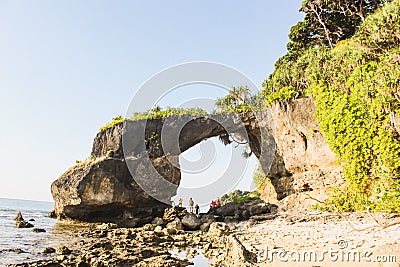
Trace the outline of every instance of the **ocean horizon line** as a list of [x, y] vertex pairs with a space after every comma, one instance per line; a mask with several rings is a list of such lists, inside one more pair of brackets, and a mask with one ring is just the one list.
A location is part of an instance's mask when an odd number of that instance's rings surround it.
[[14, 198], [0, 197], [0, 200], [10, 200], [25, 201], [35, 202], [48, 203], [54, 204], [54, 202], [50, 201], [41, 200], [25, 199]]

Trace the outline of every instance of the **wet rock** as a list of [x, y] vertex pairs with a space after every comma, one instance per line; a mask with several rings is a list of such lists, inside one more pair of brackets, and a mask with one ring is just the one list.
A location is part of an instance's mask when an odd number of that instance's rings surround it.
[[55, 210], [51, 210], [53, 211], [48, 212], [48, 217], [53, 218], [57, 218], [57, 216], [55, 212]]
[[65, 246], [61, 246], [56, 249], [56, 254], [59, 255], [67, 255], [71, 254], [72, 251], [67, 247]]
[[211, 224], [209, 230], [208, 229], [208, 234], [212, 236], [216, 236], [219, 237], [224, 235], [228, 235], [230, 234], [230, 230], [227, 224], [225, 223], [219, 222], [215, 222]]
[[32, 222], [36, 220], [32, 218], [28, 220]]
[[51, 247], [46, 247], [42, 249], [42, 253], [45, 254], [49, 254], [57, 252], [55, 251], [57, 250]]
[[4, 250], [6, 252], [10, 252], [20, 254], [25, 253], [29, 253], [19, 248], [15, 248], [17, 249], [8, 249]]
[[25, 221], [17, 221], [15, 225], [17, 229], [18, 228], [32, 228], [35, 226], [30, 223]]
[[182, 218], [182, 224], [187, 228], [190, 230], [198, 230], [201, 224], [201, 221], [195, 214], [189, 213]]
[[24, 221], [24, 219], [21, 212], [19, 211], [17, 215], [14, 219], [16, 221]]
[[33, 227], [32, 232], [38, 233], [42, 233], [46, 232], [46, 230], [41, 228], [34, 228]]

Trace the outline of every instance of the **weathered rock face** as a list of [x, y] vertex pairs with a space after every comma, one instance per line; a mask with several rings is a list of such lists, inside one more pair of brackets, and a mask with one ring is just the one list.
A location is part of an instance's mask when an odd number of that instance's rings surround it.
[[[305, 207], [310, 205], [312, 201], [303, 196], [307, 194], [322, 199], [326, 197], [328, 188], [341, 185], [344, 181], [341, 171], [342, 169], [335, 154], [331, 151], [325, 140], [324, 136], [319, 129], [319, 125], [314, 116], [316, 107], [312, 98], [300, 98], [302, 99], [288, 101], [274, 104], [271, 110], [271, 118], [259, 121], [261, 127], [270, 127], [271, 123], [268, 120], [272, 120], [275, 128], [274, 133], [274, 139], [276, 143], [276, 154], [273, 162], [268, 174], [271, 183], [266, 183], [263, 190], [262, 198], [267, 202], [273, 203], [286, 197], [291, 196], [286, 199], [287, 205], [292, 207], [297, 205]], [[263, 163], [262, 157], [259, 162]]]
[[66, 217], [86, 221], [128, 221], [132, 224], [137, 225], [149, 222], [157, 216], [161, 216], [171, 199], [175, 194], [181, 178], [178, 158], [180, 153], [209, 137], [224, 135], [229, 131], [245, 135], [245, 127], [249, 127], [252, 121], [250, 116], [247, 124], [243, 124], [241, 118], [233, 114], [231, 116], [217, 115], [211, 117], [194, 117], [186, 116], [163, 119], [134, 121], [118, 124], [111, 128], [98, 133], [94, 141], [90, 160], [75, 165], [57, 179], [51, 186], [52, 195], [55, 201], [55, 213], [61, 218]]
[[[87, 221], [117, 221], [132, 218], [137, 220], [131, 220], [133, 224], [137, 223], [140, 224], [151, 221], [154, 217], [162, 213], [166, 205], [152, 198], [139, 187], [132, 176], [129, 172], [126, 162], [122, 159], [104, 157], [76, 165], [70, 169], [52, 184], [51, 188], [55, 203], [55, 211], [58, 216]], [[180, 179], [180, 170], [174, 166], [165, 158], [158, 158], [154, 160], [155, 162], [155, 168], [162, 173], [168, 171], [171, 182], [178, 183]], [[153, 172], [153, 166], [148, 164], [139, 158], [134, 163], [137, 169], [140, 169], [139, 175]], [[170, 197], [169, 192], [164, 192]]]
[[341, 169], [319, 130], [319, 126], [314, 117], [315, 106], [311, 98], [303, 98], [274, 105], [270, 110], [256, 114], [248, 113], [238, 115], [232, 114], [211, 115], [198, 117], [185, 116], [151, 120], [130, 121], [116, 125], [98, 134], [94, 141], [90, 160], [77, 164], [71, 168], [52, 184], [51, 188], [55, 204], [55, 212], [58, 217], [66, 217], [87, 221], [128, 221], [135, 225], [150, 222], [155, 216], [162, 216], [163, 211], [169, 204], [171, 197], [175, 195], [181, 178], [178, 158], [179, 154], [207, 138], [219, 136], [226, 141], [229, 133], [235, 133], [248, 140], [251, 150], [258, 158], [264, 170], [268, 173], [271, 183], [265, 185], [263, 199], [270, 203], [305, 191], [314, 194], [325, 194], [327, 188], [341, 184], [343, 180], [341, 173]]

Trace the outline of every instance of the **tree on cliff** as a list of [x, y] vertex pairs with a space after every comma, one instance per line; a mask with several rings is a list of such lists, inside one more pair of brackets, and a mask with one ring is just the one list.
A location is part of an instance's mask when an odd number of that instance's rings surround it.
[[374, 12], [378, 8], [382, 6], [385, 2], [390, 2], [390, 0], [304, 0], [300, 9], [305, 15], [304, 20], [299, 22], [291, 28], [289, 36], [290, 41], [287, 46], [288, 54], [282, 58], [278, 62], [286, 62], [295, 60], [301, 53], [304, 49], [321, 45], [325, 45], [331, 48], [340, 41], [349, 38], [354, 35], [359, 24], [364, 21], [366, 17]]
[[250, 95], [250, 91], [248, 87], [246, 86], [239, 86], [235, 87], [235, 85], [228, 93], [227, 95], [221, 98], [217, 99], [215, 105], [221, 113], [222, 112], [234, 112], [239, 113], [252, 110], [251, 109], [252, 96]]
[[[277, 60], [274, 71], [264, 82], [262, 92], [267, 104], [270, 105], [273, 101], [296, 97], [303, 94], [305, 89], [309, 86], [308, 81], [304, 79], [304, 71], [307, 67], [308, 61], [301, 56], [309, 49], [317, 49], [325, 47], [332, 48], [339, 42], [353, 36], [357, 31], [361, 23], [363, 23], [368, 16], [388, 2], [392, 2], [392, 0], [304, 0], [300, 9], [305, 15], [304, 20], [299, 22], [291, 28], [289, 35], [290, 40], [287, 46], [288, 53]], [[297, 71], [291, 71], [294, 67]]]

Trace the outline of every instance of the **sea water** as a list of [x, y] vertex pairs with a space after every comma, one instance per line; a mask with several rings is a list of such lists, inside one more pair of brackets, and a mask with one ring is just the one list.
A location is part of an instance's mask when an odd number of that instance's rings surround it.
[[[53, 203], [36, 201], [20, 200], [0, 198], [0, 266], [8, 266], [6, 265], [45, 259], [55, 255], [45, 255], [41, 253], [42, 249], [46, 247], [52, 247], [57, 248], [58, 246], [72, 242], [72, 236], [67, 228], [56, 225], [56, 220], [47, 216], [48, 212], [53, 210]], [[35, 227], [45, 229], [46, 233], [38, 233], [32, 232], [32, 228], [16, 228], [14, 219], [20, 210], [25, 221], [32, 219], [35, 221], [30, 221]]]

